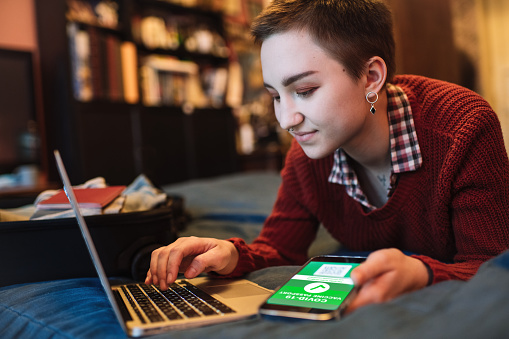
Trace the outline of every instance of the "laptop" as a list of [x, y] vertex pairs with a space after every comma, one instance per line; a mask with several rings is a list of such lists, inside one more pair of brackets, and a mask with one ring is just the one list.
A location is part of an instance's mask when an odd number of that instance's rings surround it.
[[79, 226], [103, 288], [118, 320], [127, 335], [134, 337], [150, 335], [177, 329], [195, 327], [237, 320], [256, 315], [261, 304], [271, 295], [272, 291], [264, 288], [245, 279], [213, 279], [206, 277], [199, 277], [191, 279], [179, 279], [167, 290], [160, 290], [157, 286], [138, 283], [119, 285], [112, 285], [105, 273], [95, 246], [84, 218], [80, 211], [75, 195], [59, 152], [54, 151], [59, 173], [63, 183], [65, 193], [75, 213]]

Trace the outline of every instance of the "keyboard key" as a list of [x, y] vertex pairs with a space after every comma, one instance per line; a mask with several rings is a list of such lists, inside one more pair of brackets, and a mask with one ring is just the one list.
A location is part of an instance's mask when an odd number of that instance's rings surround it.
[[186, 288], [199, 298], [201, 299], [222, 313], [234, 313], [235, 311], [229, 307], [213, 297], [209, 294], [188, 282], [187, 281], [184, 283]]

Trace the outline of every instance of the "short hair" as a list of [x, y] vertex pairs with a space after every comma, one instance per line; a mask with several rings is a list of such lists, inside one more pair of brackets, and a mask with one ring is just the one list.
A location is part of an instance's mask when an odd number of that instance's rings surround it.
[[391, 80], [395, 73], [395, 46], [393, 34], [392, 14], [386, 4], [377, 0], [274, 0], [252, 23], [251, 32], [256, 43], [260, 44], [272, 35], [285, 32], [294, 29], [308, 31], [311, 36], [325, 52], [345, 66], [348, 73], [355, 79], [359, 79], [364, 71], [366, 62], [373, 56], [379, 56], [385, 61], [387, 68], [387, 81]]

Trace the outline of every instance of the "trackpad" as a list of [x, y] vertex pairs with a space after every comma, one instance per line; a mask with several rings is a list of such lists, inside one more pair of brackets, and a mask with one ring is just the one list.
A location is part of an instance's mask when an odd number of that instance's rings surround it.
[[240, 284], [222, 285], [202, 287], [206, 291], [211, 294], [218, 294], [224, 298], [235, 298], [251, 296], [267, 294], [269, 293], [263, 289], [248, 283], [242, 283]]

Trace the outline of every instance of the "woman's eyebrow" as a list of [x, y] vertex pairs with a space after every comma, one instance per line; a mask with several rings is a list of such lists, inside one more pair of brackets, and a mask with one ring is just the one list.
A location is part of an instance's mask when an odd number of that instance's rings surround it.
[[[282, 85], [285, 87], [287, 87], [293, 83], [299, 80], [312, 74], [314, 74], [318, 72], [316, 71], [307, 71], [298, 74], [283, 78]], [[264, 83], [264, 86], [267, 88], [272, 88], [274, 87], [266, 83]]]

